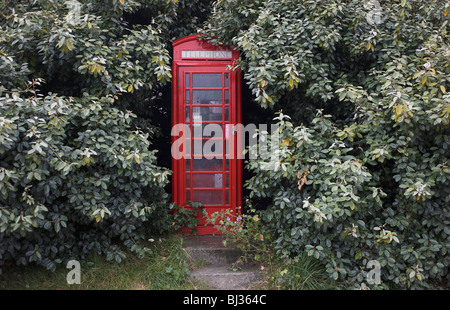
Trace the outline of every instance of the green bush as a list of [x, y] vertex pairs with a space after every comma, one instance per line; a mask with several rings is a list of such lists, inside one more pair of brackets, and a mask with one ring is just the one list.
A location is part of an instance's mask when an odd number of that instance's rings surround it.
[[172, 205], [173, 215], [173, 221], [172, 228], [174, 231], [178, 231], [184, 228], [189, 230], [189, 234], [193, 235], [197, 235], [197, 227], [200, 223], [200, 218], [206, 215], [207, 213], [202, 204], [197, 202], [186, 201], [186, 206], [181, 206], [174, 204]]
[[13, 260], [20, 264], [34, 262], [54, 270], [55, 264], [69, 257], [83, 257], [91, 251], [106, 253], [108, 258], [120, 261], [124, 253], [119, 248], [118, 240], [139, 254], [143, 254], [144, 250], [138, 246], [137, 241], [146, 238], [150, 227], [143, 224], [149, 221], [157, 228], [165, 227], [155, 217], [156, 210], [167, 209], [167, 195], [164, 190], [170, 172], [157, 166], [155, 162], [155, 151], [149, 150], [148, 136], [138, 130], [132, 131], [130, 124], [134, 116], [129, 112], [125, 113], [113, 107], [113, 97], [100, 98], [87, 97], [67, 99], [53, 95], [23, 99], [16, 93], [5, 94], [0, 100], [1, 123], [0, 168], [0, 264]]
[[223, 237], [223, 246], [232, 246], [242, 251], [242, 255], [238, 262], [233, 263], [233, 269], [238, 269], [242, 263], [251, 262], [257, 264], [263, 264], [270, 259], [273, 254], [271, 251], [271, 237], [269, 232], [262, 223], [258, 212], [249, 205], [247, 205], [245, 213], [242, 212], [241, 208], [237, 208], [235, 213], [232, 209], [227, 209], [215, 212], [207, 216], [207, 222], [213, 225]]
[[[263, 169], [260, 160], [250, 160], [246, 167], [256, 174], [245, 184], [250, 191], [250, 197], [271, 198], [273, 202], [263, 214], [263, 219], [275, 236], [274, 244], [278, 252], [293, 256], [304, 253], [326, 262], [327, 273], [334, 279], [358, 286], [366, 282], [368, 273], [367, 262], [377, 260], [381, 265], [382, 283], [400, 287], [418, 287], [435, 285], [448, 280], [449, 221], [447, 177], [450, 171], [440, 168], [439, 160], [444, 158], [436, 156], [436, 161], [429, 160], [431, 178], [439, 181], [427, 185], [429, 193], [426, 199], [422, 198], [423, 192], [419, 191], [417, 183], [401, 183], [395, 188], [385, 189], [382, 185], [383, 177], [379, 171], [370, 171], [378, 164], [369, 157], [363, 161], [364, 155], [354, 149], [342, 135], [345, 130], [339, 130], [330, 120], [330, 116], [318, 112], [310, 127], [294, 126], [286, 115], [280, 114], [276, 118], [281, 134], [278, 165], [272, 170]], [[399, 156], [392, 170], [394, 177], [409, 180], [408, 175], [412, 171], [401, 164], [406, 158]], [[389, 197], [386, 192], [395, 193], [395, 197]], [[391, 204], [387, 198], [394, 199]]]
[[119, 248], [124, 246], [141, 256], [146, 252], [139, 241], [154, 234], [173, 230], [172, 206], [165, 191], [170, 171], [156, 164], [156, 151], [149, 141], [164, 123], [170, 123], [167, 105], [161, 104], [161, 93], [164, 86], [170, 87], [171, 72], [169, 47], [172, 40], [191, 33], [209, 11], [209, 0], [189, 1], [158, 0], [154, 1], [117, 0], [99, 1], [3, 1], [0, 22], [0, 267], [12, 263], [22, 264], [35, 263], [54, 270], [56, 264], [73, 257], [82, 258], [93, 251], [106, 255], [107, 259], [121, 260], [125, 253]]
[[277, 153], [279, 157], [272, 170], [264, 170], [260, 160], [248, 161], [247, 168], [255, 175], [245, 183], [252, 198], [265, 198], [269, 205], [263, 218], [272, 231], [277, 249], [282, 253], [295, 256], [304, 253], [326, 262], [329, 275], [355, 286], [365, 283], [370, 259], [381, 262], [381, 277], [383, 285], [414, 288], [448, 284], [450, 217], [449, 157], [450, 153], [449, 119], [450, 105], [449, 84], [448, 1], [395, 0], [362, 2], [354, 0], [304, 1], [238, 1], [224, 0], [217, 3], [211, 17], [202, 31], [203, 37], [217, 44], [234, 44], [241, 52], [241, 60], [235, 65], [243, 70], [245, 79], [260, 106], [281, 110], [293, 119], [281, 114], [276, 117], [281, 136]]

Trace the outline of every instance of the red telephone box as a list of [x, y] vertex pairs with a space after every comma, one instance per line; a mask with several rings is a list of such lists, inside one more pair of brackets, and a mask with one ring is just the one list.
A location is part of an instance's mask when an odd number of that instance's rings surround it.
[[[173, 177], [172, 181], [173, 203], [186, 206], [186, 201], [201, 202], [209, 214], [224, 209], [231, 209], [236, 213], [236, 207], [241, 206], [242, 184], [242, 160], [237, 157], [238, 148], [233, 125], [241, 123], [240, 74], [239, 70], [232, 71], [229, 67], [238, 59], [239, 53], [231, 47], [218, 47], [199, 40], [197, 35], [192, 35], [173, 42], [172, 89], [172, 161]], [[205, 226], [205, 219], [201, 218], [197, 230], [198, 234], [205, 235], [218, 232], [212, 226]]]

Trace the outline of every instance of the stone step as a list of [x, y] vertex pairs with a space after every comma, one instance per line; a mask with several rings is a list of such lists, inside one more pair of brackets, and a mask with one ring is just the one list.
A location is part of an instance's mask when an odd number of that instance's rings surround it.
[[241, 290], [252, 289], [251, 285], [260, 280], [261, 279], [261, 275], [254, 266], [247, 266], [238, 271], [231, 271], [225, 266], [209, 266], [201, 268], [192, 271], [190, 275], [191, 279], [195, 282], [200, 282], [207, 285], [208, 289], [217, 290]]
[[215, 266], [231, 265], [238, 260], [242, 254], [240, 250], [230, 247], [223, 246], [222, 240], [222, 236], [188, 236], [183, 238], [183, 247], [193, 261], [203, 261], [206, 265]]
[[193, 282], [201, 283], [210, 289], [217, 290], [242, 290], [251, 288], [252, 284], [261, 280], [261, 273], [255, 265], [239, 263], [240, 270], [234, 271], [230, 270], [231, 265], [241, 258], [242, 252], [235, 248], [223, 246], [222, 240], [222, 236], [185, 236], [183, 239], [183, 249], [187, 252], [193, 263], [201, 261], [200, 266], [191, 271], [190, 277]]

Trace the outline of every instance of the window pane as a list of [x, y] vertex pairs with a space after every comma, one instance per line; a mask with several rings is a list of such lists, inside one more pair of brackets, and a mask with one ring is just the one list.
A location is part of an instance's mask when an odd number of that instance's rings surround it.
[[220, 73], [193, 73], [193, 87], [216, 87], [221, 88], [222, 86], [222, 74]]
[[186, 98], [185, 102], [186, 100], [186, 105], [189, 105], [190, 103], [190, 91], [188, 90], [186, 90]]
[[229, 107], [225, 107], [225, 121], [229, 121]]
[[195, 155], [215, 155], [215, 158], [222, 158], [223, 156], [223, 140], [215, 139], [209, 139], [207, 140], [194, 140], [193, 145], [194, 156]]
[[193, 122], [212, 121], [222, 121], [222, 107], [193, 107]]
[[228, 155], [230, 154], [230, 151], [229, 140], [225, 140], [225, 154]]
[[[191, 136], [195, 138], [202, 138], [202, 134], [203, 134], [202, 130], [203, 130], [202, 124], [198, 123], [193, 123], [192, 125], [192, 129]], [[195, 112], [195, 106], [194, 109], [194, 121], [199, 121], [198, 113], [197, 115]]]
[[193, 191], [193, 201], [202, 203], [206, 205], [222, 205], [222, 201], [223, 199], [222, 194], [222, 190], [196, 190], [198, 191]]
[[191, 177], [190, 179], [190, 174], [186, 174], [186, 188], [190, 188], [190, 181]]
[[206, 138], [212, 138], [210, 137], [218, 138], [222, 138], [223, 136], [223, 129], [222, 124], [214, 123], [209, 123], [205, 124], [202, 124], [203, 129], [202, 134], [203, 137]]
[[186, 83], [186, 88], [189, 88], [190, 86], [190, 74], [188, 73], [187, 72], [185, 77]]
[[226, 105], [229, 104], [229, 91], [227, 90], [225, 90], [225, 103]]
[[226, 190], [225, 193], [225, 203], [226, 205], [230, 204], [230, 194], [229, 190]]
[[186, 122], [190, 122], [190, 108], [188, 107], [186, 107]]
[[225, 84], [224, 82], [225, 86], [225, 87], [229, 87], [229, 74], [227, 73], [225, 73]]
[[[194, 138], [222, 138], [223, 136], [223, 129], [222, 124], [218, 123], [195, 123], [194, 122], [193, 127], [191, 134]], [[192, 108], [195, 110], [196, 106]], [[197, 120], [201, 119], [197, 117], [196, 120], [199, 119]], [[198, 109], [197, 112], [199, 111]]]
[[183, 142], [185, 142], [185, 150], [186, 148], [185, 154], [187, 158], [191, 157], [191, 140], [189, 139], [187, 139]]
[[193, 103], [196, 104], [222, 104], [222, 91], [220, 90], [194, 90], [193, 93]]
[[193, 171], [222, 171], [222, 159], [208, 158], [194, 158], [193, 161]]
[[191, 201], [191, 199], [190, 190], [187, 190], [186, 193], [186, 201]]
[[223, 174], [219, 173], [217, 174], [193, 174], [192, 178], [193, 182], [193, 188], [222, 188], [223, 186]]

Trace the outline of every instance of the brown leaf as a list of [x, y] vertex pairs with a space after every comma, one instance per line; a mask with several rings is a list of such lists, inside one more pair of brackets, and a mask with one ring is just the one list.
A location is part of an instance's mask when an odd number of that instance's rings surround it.
[[307, 165], [306, 171], [302, 174], [301, 175], [299, 171], [297, 174], [297, 178], [301, 180], [298, 181], [298, 188], [300, 191], [302, 187], [307, 181], [307, 176], [310, 172], [309, 169], [309, 165]]

